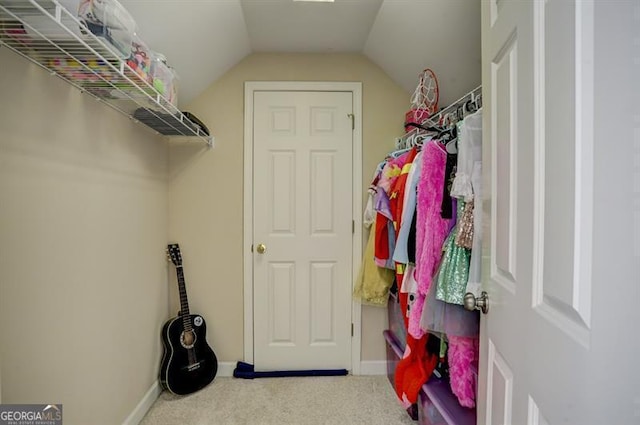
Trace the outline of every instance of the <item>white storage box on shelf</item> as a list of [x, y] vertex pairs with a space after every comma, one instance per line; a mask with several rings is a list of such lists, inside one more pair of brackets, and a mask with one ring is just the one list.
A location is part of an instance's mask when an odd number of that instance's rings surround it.
[[[59, 40], [74, 40], [77, 38], [84, 38], [86, 33], [73, 17], [77, 17], [80, 3], [80, 0], [59, 0], [60, 5], [69, 13], [62, 14], [60, 18], [63, 25], [68, 29], [70, 33], [60, 32], [60, 25], [49, 17], [40, 13], [29, 13], [25, 10], [21, 17], [25, 23], [24, 30], [27, 36], [35, 40], [46, 38], [56, 37]], [[8, 2], [4, 1], [0, 1], [0, 3], [4, 3], [18, 8], [21, 2], [24, 6], [25, 0], [9, 0]]]
[[[24, 26], [25, 33], [34, 40], [43, 39], [53, 39], [60, 42], [81, 39], [88, 40], [90, 37], [89, 33], [101, 38], [105, 45], [117, 56], [123, 59], [129, 58], [131, 51], [131, 43], [136, 30], [135, 20], [117, 0], [57, 0], [65, 12], [60, 15], [60, 23], [41, 13], [31, 13], [27, 10], [23, 10], [21, 16]], [[2, 3], [15, 8], [30, 3], [24, 0], [3, 0]], [[60, 24], [64, 27], [68, 31], [61, 31]], [[46, 6], [45, 2], [37, 1], [41, 5]]]
[[[70, 11], [74, 6], [73, 0], [64, 0], [64, 4], [56, 0], [0, 0], [0, 46], [5, 46], [60, 77], [84, 92], [94, 96], [110, 106], [135, 120], [140, 121], [162, 135], [195, 137], [213, 147], [213, 137], [191, 121], [171, 101], [167, 101], [154, 87], [152, 79], [142, 77], [127, 64], [126, 58], [105, 39], [87, 31], [79, 31], [81, 24], [77, 11]], [[125, 22], [124, 14], [120, 10], [104, 21], [113, 28], [114, 22]], [[108, 0], [104, 9], [95, 9], [102, 12], [109, 9], [112, 0]]]
[[78, 10], [78, 16], [81, 22], [90, 32], [96, 36], [104, 38], [106, 42], [114, 48], [114, 52], [122, 58], [128, 58], [131, 52], [131, 46], [132, 40], [137, 29], [135, 20], [123, 6], [116, 0], [81, 0]]

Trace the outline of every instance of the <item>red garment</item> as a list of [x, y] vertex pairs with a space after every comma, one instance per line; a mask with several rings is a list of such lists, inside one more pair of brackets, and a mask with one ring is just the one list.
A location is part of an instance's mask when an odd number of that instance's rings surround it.
[[[393, 219], [393, 210], [387, 211], [382, 211], [378, 210], [379, 205], [376, 205], [377, 214], [376, 217], [376, 234], [374, 254], [377, 266], [384, 267], [385, 263], [393, 268], [393, 263], [390, 259], [393, 254], [390, 249], [389, 232], [390, 234], [389, 224]], [[401, 174], [403, 168], [409, 155], [409, 151], [396, 158], [391, 158], [383, 168], [377, 181], [377, 188], [383, 190], [383, 194], [377, 196], [385, 196], [389, 197], [392, 193], [392, 188], [395, 182]], [[389, 205], [391, 209], [391, 200], [389, 200]], [[395, 235], [393, 241], [395, 246]], [[386, 216], [390, 213], [391, 217]]]
[[[402, 215], [404, 204], [404, 196], [408, 175], [412, 164], [418, 153], [418, 149], [414, 146], [409, 152], [406, 158], [406, 161], [402, 168], [400, 175], [396, 178], [391, 187], [389, 199], [390, 207], [392, 213], [394, 228], [396, 231], [396, 238], [400, 228]], [[399, 290], [402, 286], [404, 271], [404, 265], [396, 262], [395, 264], [396, 278], [396, 282]], [[403, 312], [407, 312], [407, 293], [399, 292], [399, 299], [401, 308]], [[408, 327], [407, 319], [405, 314], [405, 327]]]
[[375, 230], [374, 257], [377, 259], [386, 259], [390, 258], [388, 234], [388, 229], [387, 224], [389, 219], [379, 212], [376, 212], [376, 219]]
[[402, 405], [406, 408], [417, 402], [419, 392], [423, 384], [428, 380], [436, 366], [438, 361], [438, 357], [427, 352], [426, 345], [428, 334], [423, 335], [420, 339], [415, 339], [409, 333], [407, 336], [407, 344], [403, 358], [396, 367], [395, 374], [395, 391]]
[[399, 175], [392, 184], [389, 197], [390, 206], [396, 232], [398, 231], [401, 225], [401, 220], [404, 203], [404, 196], [407, 178], [412, 164], [418, 153], [417, 147], [413, 147], [409, 152]]

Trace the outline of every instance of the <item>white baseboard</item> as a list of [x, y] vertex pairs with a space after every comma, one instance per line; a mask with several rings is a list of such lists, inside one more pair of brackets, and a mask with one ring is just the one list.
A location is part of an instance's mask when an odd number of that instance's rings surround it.
[[233, 372], [235, 368], [237, 363], [235, 362], [218, 362], [218, 368], [217, 375], [215, 376], [224, 377], [231, 377], [233, 376]]
[[[132, 412], [125, 420], [122, 425], [138, 425], [161, 393], [162, 389], [158, 381], [155, 381]], [[218, 362], [218, 371], [216, 376], [225, 377], [232, 377], [236, 364], [235, 362]]]
[[361, 361], [360, 370], [360, 375], [387, 375], [387, 362], [383, 360], [378, 361]]
[[146, 414], [158, 397], [162, 391], [162, 389], [158, 381], [155, 381], [146, 393], [138, 404], [131, 413], [125, 420], [122, 425], [138, 425], [142, 420]]

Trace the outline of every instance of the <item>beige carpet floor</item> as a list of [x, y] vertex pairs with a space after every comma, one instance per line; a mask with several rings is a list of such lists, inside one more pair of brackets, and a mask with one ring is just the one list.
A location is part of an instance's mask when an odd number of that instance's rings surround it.
[[179, 397], [163, 392], [139, 425], [238, 425], [242, 424], [273, 425], [416, 425], [400, 405], [386, 376], [344, 376], [336, 377], [264, 378], [252, 380], [218, 377], [206, 388], [189, 396]]

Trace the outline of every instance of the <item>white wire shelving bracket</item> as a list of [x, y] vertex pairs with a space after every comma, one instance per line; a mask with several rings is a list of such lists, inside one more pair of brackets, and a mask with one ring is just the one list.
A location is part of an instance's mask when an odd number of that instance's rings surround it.
[[[148, 126], [159, 134], [167, 136], [195, 138], [206, 143], [209, 148], [213, 147], [214, 139], [191, 121], [180, 111], [157, 92], [151, 84], [139, 76], [114, 49], [99, 37], [86, 30], [78, 18], [55, 0], [0, 0], [0, 46], [6, 47], [73, 85], [82, 92], [92, 96], [134, 120]], [[36, 24], [44, 22], [42, 28]]]

